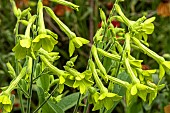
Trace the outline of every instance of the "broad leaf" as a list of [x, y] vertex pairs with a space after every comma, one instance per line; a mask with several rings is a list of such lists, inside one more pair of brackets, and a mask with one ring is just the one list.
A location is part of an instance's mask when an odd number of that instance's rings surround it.
[[73, 93], [65, 97], [63, 97], [61, 101], [57, 103], [57, 107], [58, 106], [64, 111], [65, 111], [71, 108], [75, 105], [76, 105], [79, 95], [78, 91], [77, 93]]

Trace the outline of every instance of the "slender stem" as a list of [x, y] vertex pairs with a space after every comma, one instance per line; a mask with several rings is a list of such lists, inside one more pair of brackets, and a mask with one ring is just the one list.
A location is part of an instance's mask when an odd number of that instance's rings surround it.
[[82, 95], [79, 93], [79, 95], [76, 106], [75, 107], [73, 113], [77, 113], [77, 112], [81, 98]]
[[123, 56], [125, 48], [125, 42], [123, 45], [123, 48], [120, 59], [118, 63], [118, 66], [116, 72], [115, 77], [117, 77], [120, 69], [121, 63], [119, 63], [123, 60]]
[[19, 83], [18, 86], [19, 87], [21, 91], [19, 93], [22, 91], [28, 98], [29, 96], [30, 95], [26, 92], [24, 90]]
[[54, 93], [55, 91], [58, 87], [58, 85], [56, 85], [54, 89], [53, 89], [51, 93], [47, 98], [47, 99], [43, 101], [39, 107], [32, 113], [34, 113], [38, 112], [39, 109], [42, 108], [42, 107], [50, 98]]
[[48, 72], [44, 73], [43, 74], [44, 70], [43, 70], [38, 76], [33, 79], [33, 83], [40, 77], [45, 74], [48, 74]]
[[[19, 23], [20, 17], [17, 17], [17, 22], [15, 26], [15, 32], [14, 30], [15, 38], [15, 45], [16, 45], [18, 41], [18, 37]], [[22, 99], [23, 101], [22, 96], [22, 94], [20, 90], [21, 89], [17, 89], [17, 94], [18, 94], [21, 107], [21, 112], [24, 113], [25, 113], [23, 102]], [[18, 64], [18, 60], [15, 56], [15, 67], [16, 75], [19, 75], [19, 68]]]
[[30, 84], [29, 93], [29, 97], [27, 101], [27, 113], [30, 113], [31, 101], [32, 94], [32, 90], [33, 78], [33, 74], [31, 74], [30, 79]]
[[87, 98], [86, 101], [86, 105], [83, 111], [83, 113], [87, 113], [88, 107], [89, 109], [89, 103]]

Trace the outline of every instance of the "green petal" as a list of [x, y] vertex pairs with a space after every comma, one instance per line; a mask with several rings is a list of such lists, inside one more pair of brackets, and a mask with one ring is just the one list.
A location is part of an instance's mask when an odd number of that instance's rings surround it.
[[72, 40], [74, 44], [74, 45], [76, 48], [80, 48], [83, 44], [79, 39], [80, 38], [75, 37], [77, 38], [73, 38]]
[[3, 107], [6, 112], [11, 112], [12, 108], [12, 106], [8, 104], [9, 105], [4, 105]]
[[65, 78], [63, 76], [59, 76], [59, 84], [63, 84], [65, 82]]
[[137, 94], [137, 90], [136, 85], [133, 85], [131, 89], [131, 95], [136, 95]]
[[103, 102], [102, 101], [98, 101], [95, 105], [94, 103], [94, 106], [92, 110], [93, 111], [95, 111], [101, 109], [103, 106]]
[[71, 57], [73, 54], [75, 50], [75, 47], [71, 39], [69, 42], [69, 56]]
[[102, 93], [99, 98], [99, 100], [103, 100], [107, 95], [107, 93]]
[[27, 38], [20, 40], [20, 44], [21, 46], [26, 48], [30, 48], [31, 44], [31, 39]]
[[86, 39], [79, 37], [75, 37], [78, 39], [83, 43], [81, 44], [88, 44], [90, 41]]
[[15, 55], [17, 59], [24, 59], [26, 56], [27, 52], [27, 48], [23, 48], [19, 43], [15, 44], [17, 45], [11, 50], [15, 52]]
[[152, 17], [144, 21], [144, 24], [148, 24], [152, 22], [157, 18], [154, 17]]

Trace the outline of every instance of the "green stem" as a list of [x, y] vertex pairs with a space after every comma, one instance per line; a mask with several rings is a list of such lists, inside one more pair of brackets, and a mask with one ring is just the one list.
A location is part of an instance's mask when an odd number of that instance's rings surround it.
[[[21, 91], [19, 92], [20, 94], [22, 90], [22, 92], [29, 98], [29, 94], [25, 91], [24, 90], [20, 84], [18, 84], [18, 86], [20, 89]], [[21, 108], [22, 108], [22, 107], [21, 106]]]
[[81, 98], [81, 97], [82, 96], [80, 92], [79, 95], [76, 106], [75, 107], [73, 113], [77, 113], [79, 105]]
[[[18, 94], [21, 107], [21, 112], [24, 113], [25, 113], [23, 102], [22, 95], [22, 93], [18, 88], [17, 91]], [[18, 36], [19, 22], [20, 18], [17, 18], [17, 22], [15, 28], [15, 46], [17, 44], [18, 40]], [[17, 58], [16, 57], [15, 55], [15, 65], [16, 75], [19, 75], [19, 67], [18, 63], [19, 63]]]
[[118, 66], [116, 72], [115, 77], [117, 77], [120, 69], [121, 63], [122, 59], [123, 61], [123, 56], [125, 49], [125, 42], [123, 45], [123, 49], [119, 44], [118, 42], [118, 45], [117, 45], [119, 49], [119, 52], [121, 52], [121, 56], [119, 62], [118, 61]]
[[86, 99], [86, 103], [85, 107], [83, 111], [83, 113], [87, 113], [87, 109], [89, 108], [89, 104], [88, 99]]
[[[33, 74], [29, 74], [31, 75], [30, 78], [30, 84], [29, 93], [29, 97], [27, 101], [27, 113], [30, 113], [31, 105], [32, 92], [33, 78]], [[33, 67], [32, 66], [32, 68], [33, 68]]]
[[21, 108], [21, 113], [25, 113], [23, 102], [22, 95], [22, 91], [19, 90], [21, 89], [17, 89], [17, 93], [19, 97]]

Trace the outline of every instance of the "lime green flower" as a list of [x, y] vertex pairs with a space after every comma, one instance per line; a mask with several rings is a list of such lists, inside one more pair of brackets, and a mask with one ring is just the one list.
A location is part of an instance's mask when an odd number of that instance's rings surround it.
[[101, 93], [98, 99], [98, 100], [94, 105], [93, 111], [100, 109], [103, 107], [104, 107], [108, 110], [111, 109], [115, 101], [119, 101], [122, 97], [114, 93], [102, 93], [102, 95]]
[[[89, 42], [89, 41], [85, 39], [80, 37], [76, 37], [76, 34], [69, 29], [55, 14], [52, 10], [53, 9], [51, 9], [48, 7], [44, 7], [47, 12], [51, 17], [52, 19], [53, 17], [53, 20], [57, 23], [60, 28], [69, 38], [69, 52], [70, 58], [72, 56], [75, 50], [75, 48], [79, 48], [84, 44], [90, 43]], [[63, 0], [61, 1], [64, 2]], [[57, 2], [59, 2], [58, 0]]]
[[79, 88], [80, 89], [80, 93], [83, 94], [84, 94], [91, 85], [93, 85], [93, 81], [91, 80], [90, 80], [92, 76], [92, 74], [90, 70], [87, 70], [82, 73], [78, 72], [76, 69], [68, 67], [69, 66], [64, 66], [65, 69], [69, 74], [74, 76], [75, 80], [73, 86], [73, 88]]
[[17, 59], [22, 59], [26, 57], [26, 55], [33, 56], [31, 57], [35, 58], [35, 56], [31, 47], [32, 43], [32, 41], [30, 37], [30, 31], [31, 27], [34, 22], [36, 18], [36, 15], [32, 16], [31, 15], [31, 19], [30, 17], [28, 24], [29, 23], [26, 29], [25, 34], [26, 35], [18, 35], [22, 38], [17, 42], [16, 46], [11, 50], [15, 52], [15, 55]]
[[70, 58], [72, 56], [75, 50], [75, 48], [79, 48], [84, 44], [88, 44], [89, 42], [90, 41], [80, 37], [75, 37], [71, 39], [70, 38], [69, 45], [69, 52]]
[[[138, 96], [144, 101], [146, 101], [146, 98], [148, 94], [151, 95], [155, 94], [156, 93], [157, 95], [157, 90], [156, 89], [143, 84], [137, 83], [133, 85], [129, 85], [126, 91], [126, 102], [128, 106], [132, 103], [133, 99]], [[154, 100], [156, 96], [155, 95], [152, 99], [153, 102], [153, 98]]]
[[31, 45], [31, 39], [29, 38], [23, 38], [25, 39], [21, 39], [12, 50], [13, 51], [15, 52], [15, 55], [17, 59], [24, 59], [26, 56], [27, 55], [35, 57], [33, 56], [35, 56], [32, 50]]
[[4, 107], [3, 108], [3, 112], [11, 112], [12, 108], [12, 103], [10, 99], [10, 96], [6, 94], [2, 94], [1, 92], [0, 97], [0, 106]]
[[40, 49], [41, 47], [45, 50], [49, 52], [51, 52], [53, 49], [55, 44], [57, 44], [57, 41], [50, 35], [43, 34], [39, 34], [32, 42], [33, 42], [33, 49], [36, 51]]
[[94, 87], [90, 87], [89, 90], [90, 93], [88, 97], [89, 103], [93, 103], [94, 105], [93, 109], [92, 109], [93, 111], [101, 109], [103, 107], [104, 107], [108, 110], [111, 109], [111, 108], [114, 104], [115, 101], [119, 101], [122, 97], [114, 93], [110, 93], [106, 91], [107, 92], [101, 93], [97, 92], [97, 91]]

